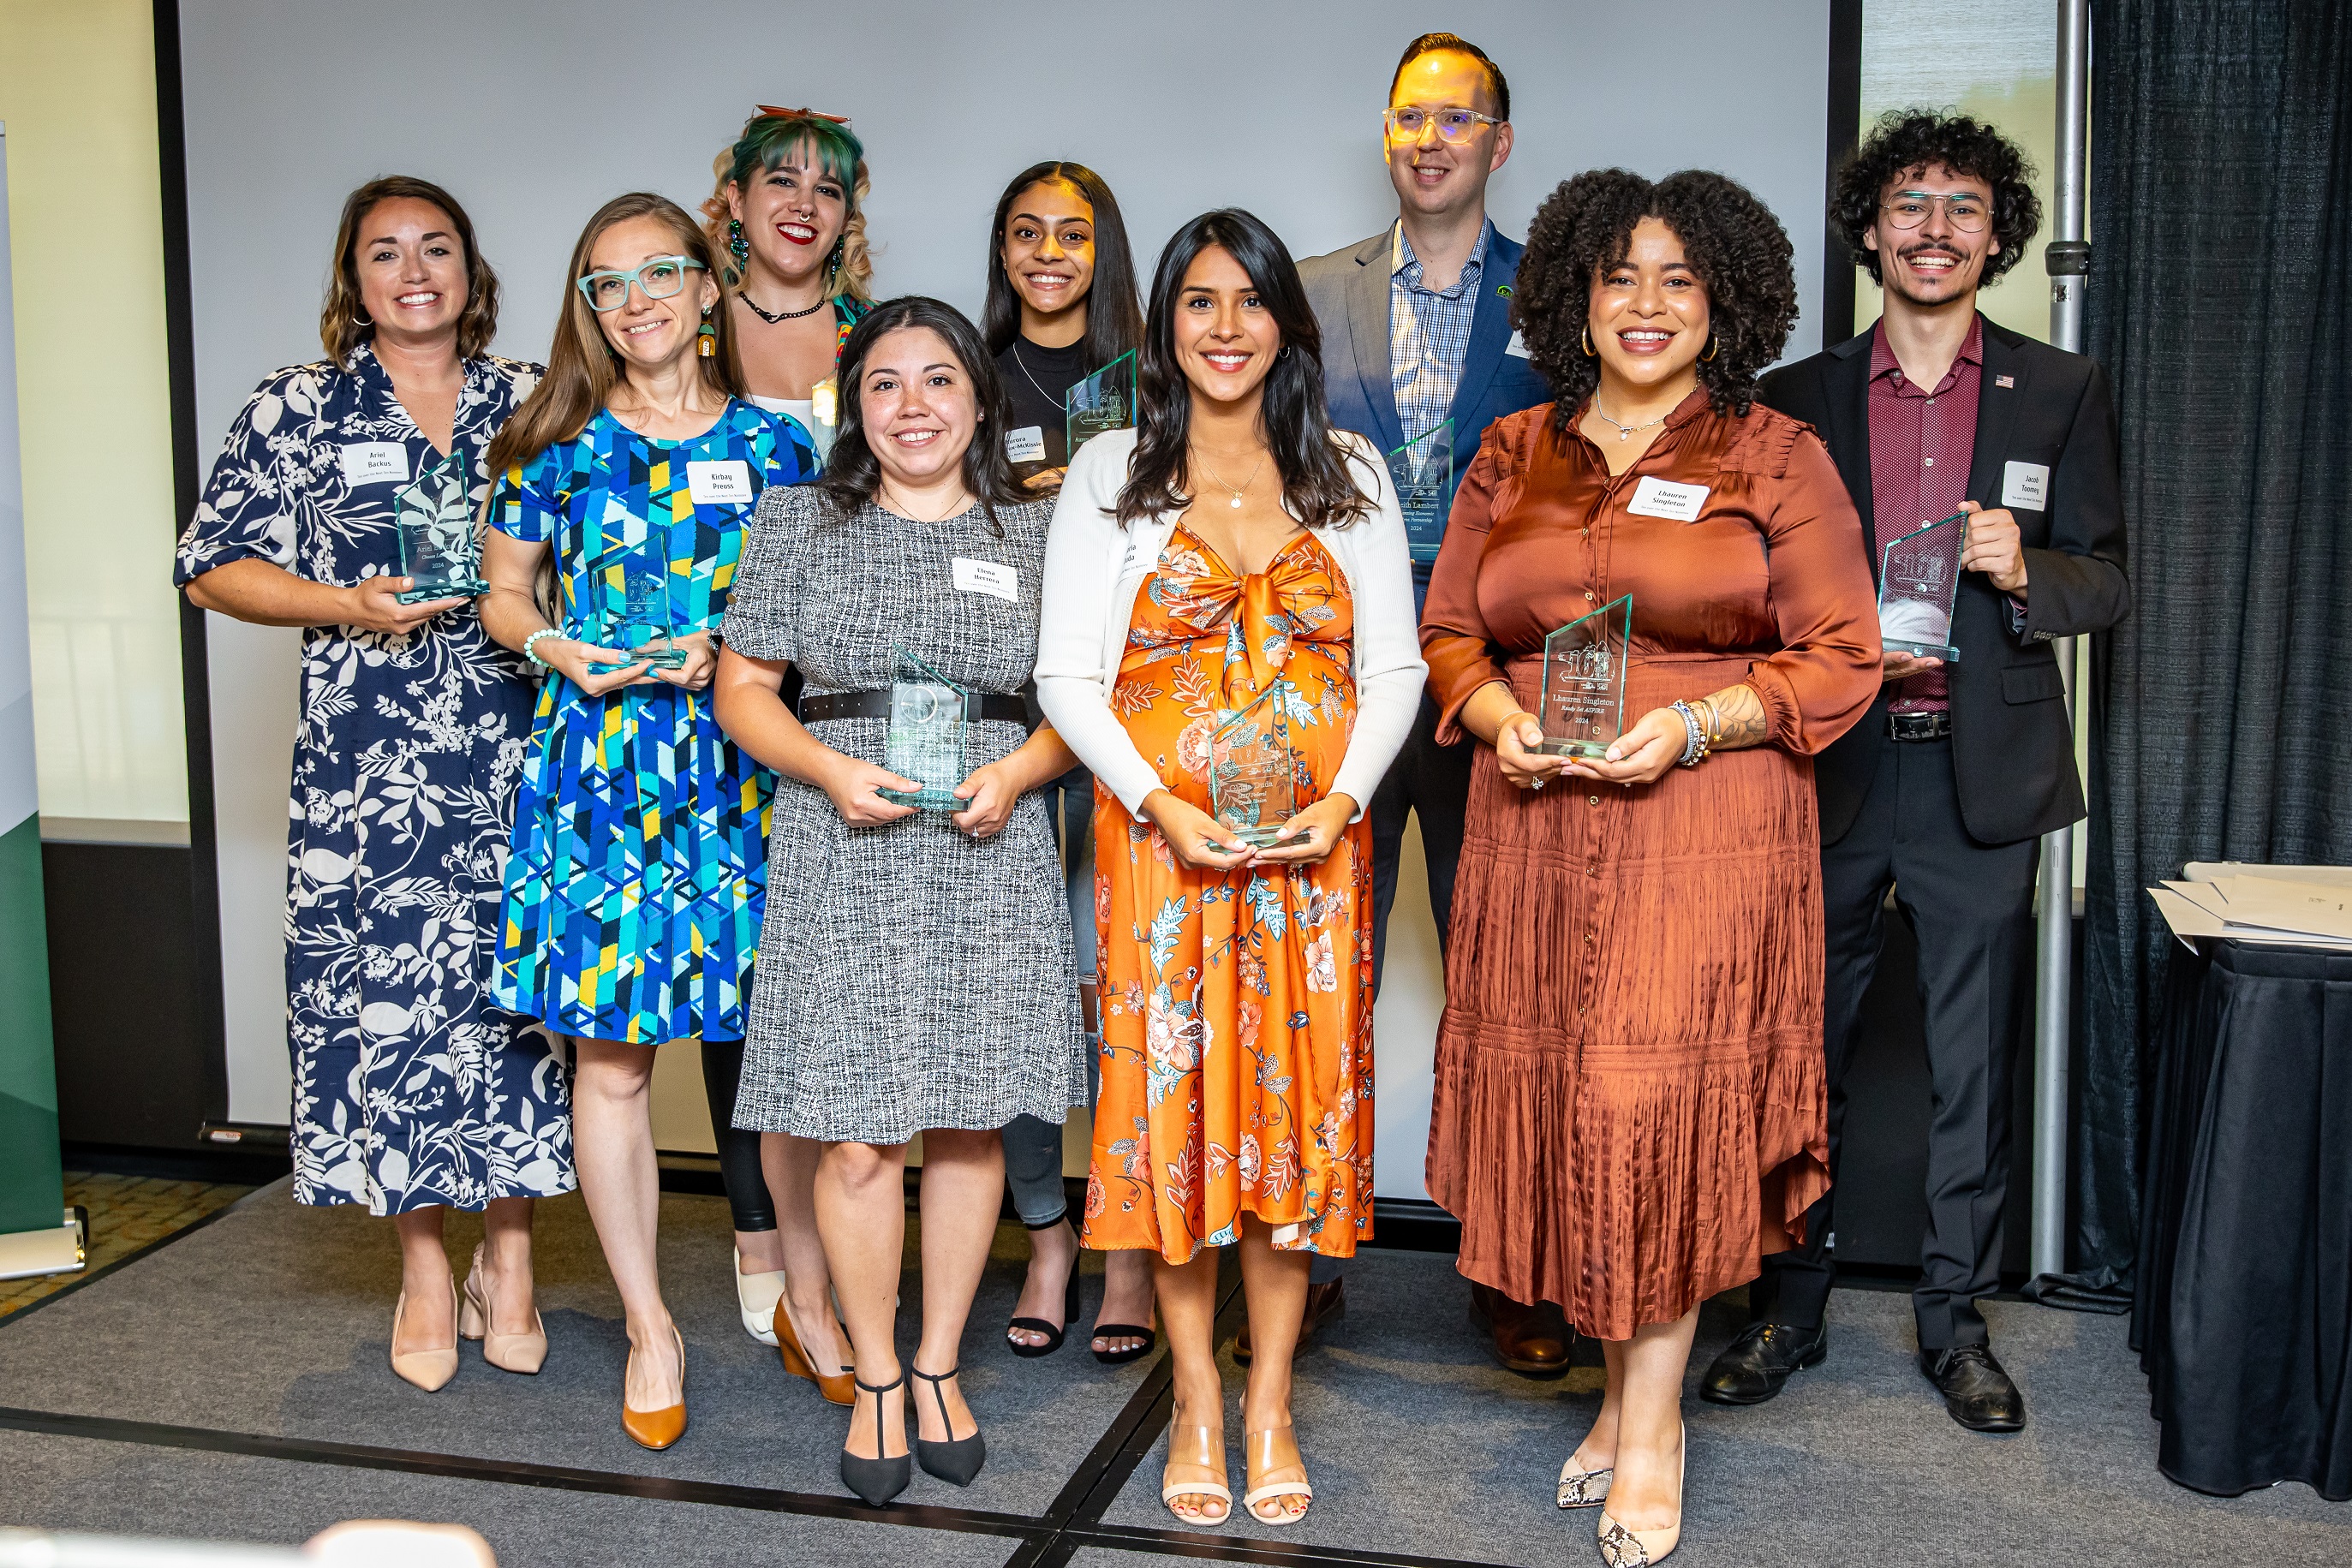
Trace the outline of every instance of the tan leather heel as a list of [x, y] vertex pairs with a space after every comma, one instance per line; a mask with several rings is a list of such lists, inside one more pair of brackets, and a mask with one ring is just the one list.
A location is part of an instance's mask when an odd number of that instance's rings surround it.
[[[1223, 1523], [1230, 1516], [1232, 1496], [1227, 1481], [1223, 1430], [1204, 1426], [1170, 1427], [1169, 1455], [1163, 1472], [1162, 1500], [1174, 1517], [1186, 1525], [1213, 1525]], [[1213, 1499], [1223, 1507], [1217, 1514], [1187, 1515], [1175, 1511], [1175, 1500], [1188, 1496]]]
[[[621, 1421], [626, 1434], [644, 1448], [658, 1451], [674, 1445], [682, 1436], [687, 1427], [687, 1408], [683, 1396], [685, 1371], [682, 1337], [673, 1325], [673, 1337], [678, 1354], [680, 1398], [677, 1404], [655, 1411], [638, 1411], [627, 1406], [625, 1390]], [[635, 1352], [633, 1347], [629, 1357], [633, 1362]]]
[[1243, 1505], [1259, 1524], [1278, 1527], [1293, 1524], [1305, 1517], [1305, 1508], [1293, 1514], [1278, 1509], [1271, 1513], [1260, 1511], [1260, 1504], [1292, 1496], [1304, 1498], [1311, 1504], [1313, 1494], [1291, 1425], [1245, 1434], [1245, 1491]]
[[466, 1282], [459, 1321], [460, 1338], [484, 1342], [484, 1361], [505, 1371], [527, 1375], [537, 1375], [544, 1363], [549, 1347], [541, 1319], [534, 1307], [534, 1330], [521, 1334], [498, 1333], [490, 1327], [492, 1320], [483, 1261], [486, 1244], [478, 1244]]
[[[453, 1379], [458, 1369], [457, 1347], [454, 1340], [447, 1348], [405, 1353], [392, 1351], [389, 1357], [392, 1369], [402, 1379], [427, 1393], [437, 1392]], [[405, 1304], [405, 1291], [402, 1292], [396, 1301], [391, 1343], [398, 1345]], [[456, 1287], [452, 1285], [454, 1316], [457, 1308]]]
[[[832, 1376], [818, 1373], [791, 1322], [784, 1297], [779, 1296], [772, 1316], [772, 1332], [784, 1368], [791, 1375], [807, 1379], [817, 1385], [826, 1401], [843, 1406], [855, 1406], [855, 1379], [853, 1372], [845, 1371]], [[835, 1325], [840, 1343], [846, 1343], [845, 1331]]]

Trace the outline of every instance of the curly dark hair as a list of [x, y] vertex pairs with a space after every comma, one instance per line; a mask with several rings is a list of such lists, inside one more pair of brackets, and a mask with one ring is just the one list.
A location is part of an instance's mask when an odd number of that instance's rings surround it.
[[1591, 291], [1603, 271], [1625, 260], [1635, 225], [1654, 216], [1673, 229], [1708, 298], [1714, 347], [1696, 368], [1717, 412], [1747, 415], [1758, 375], [1779, 358], [1799, 312], [1790, 242], [1772, 212], [1745, 187], [1717, 172], [1685, 170], [1654, 183], [1624, 169], [1591, 170], [1562, 183], [1537, 213], [1517, 275], [1512, 314], [1536, 367], [1556, 392], [1554, 423], [1563, 431], [1599, 382], [1599, 359], [1585, 350]]
[[1884, 193], [1891, 183], [1916, 171], [1939, 165], [1954, 175], [1981, 179], [1992, 188], [1992, 229], [2000, 246], [1985, 259], [1980, 284], [1990, 285], [2021, 259], [2041, 225], [2041, 204], [2031, 184], [2036, 171], [2022, 151], [1993, 128], [1969, 116], [1914, 109], [1886, 112], [1839, 172], [1831, 206], [1831, 218], [1857, 262], [1877, 281], [1881, 278], [1880, 254], [1865, 246], [1864, 237], [1877, 221]]

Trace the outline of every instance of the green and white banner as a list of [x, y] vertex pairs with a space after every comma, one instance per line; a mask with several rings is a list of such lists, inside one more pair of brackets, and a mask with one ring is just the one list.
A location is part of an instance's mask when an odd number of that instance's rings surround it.
[[0, 1278], [50, 1272], [79, 1265], [76, 1231], [61, 1225], [62, 1190], [45, 925], [20, 477], [15, 343], [6, 222], [5, 127], [0, 125]]

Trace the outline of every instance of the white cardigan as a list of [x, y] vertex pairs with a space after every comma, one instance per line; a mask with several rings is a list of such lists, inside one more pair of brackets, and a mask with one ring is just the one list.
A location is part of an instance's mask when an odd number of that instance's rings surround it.
[[[1055, 730], [1131, 815], [1163, 780], [1138, 749], [1109, 705], [1140, 584], [1158, 561], [1179, 517], [1165, 514], [1122, 528], [1113, 514], [1137, 439], [1132, 429], [1108, 433], [1087, 442], [1071, 463], [1054, 515], [1045, 559], [1036, 688], [1043, 710]], [[1348, 527], [1315, 530], [1338, 564], [1353, 601], [1353, 671], [1358, 706], [1354, 730], [1331, 789], [1354, 800], [1359, 818], [1411, 730], [1428, 671], [1419, 651], [1408, 549], [1399, 507], [1386, 465], [1362, 436], [1336, 434], [1377, 509]]]

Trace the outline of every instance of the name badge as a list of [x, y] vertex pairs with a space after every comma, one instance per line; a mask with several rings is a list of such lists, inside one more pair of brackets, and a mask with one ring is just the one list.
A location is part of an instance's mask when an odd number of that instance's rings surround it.
[[688, 461], [688, 469], [690, 498], [695, 505], [750, 504], [756, 499], [748, 463], [742, 459], [719, 461]]
[[1018, 573], [1013, 568], [994, 563], [957, 557], [950, 559], [954, 585], [961, 591], [984, 593], [1015, 603], [1018, 599]]
[[399, 443], [371, 442], [343, 444], [340, 449], [340, 463], [346, 485], [352, 487], [379, 483], [405, 483], [411, 476], [407, 449]]
[[2001, 502], [2004, 507], [2023, 507], [2039, 511], [2046, 510], [2049, 465], [2010, 461], [2005, 464]]
[[1045, 461], [1046, 452], [1042, 427], [1034, 425], [1008, 431], [1005, 440], [1007, 459], [1014, 464]]
[[1638, 481], [1627, 510], [1631, 514], [1683, 522], [1696, 521], [1711, 489], [1707, 486], [1674, 483], [1645, 476]]
[[1529, 352], [1521, 331], [1514, 329], [1505, 349], [1506, 355], [1525, 359], [1529, 358]]

